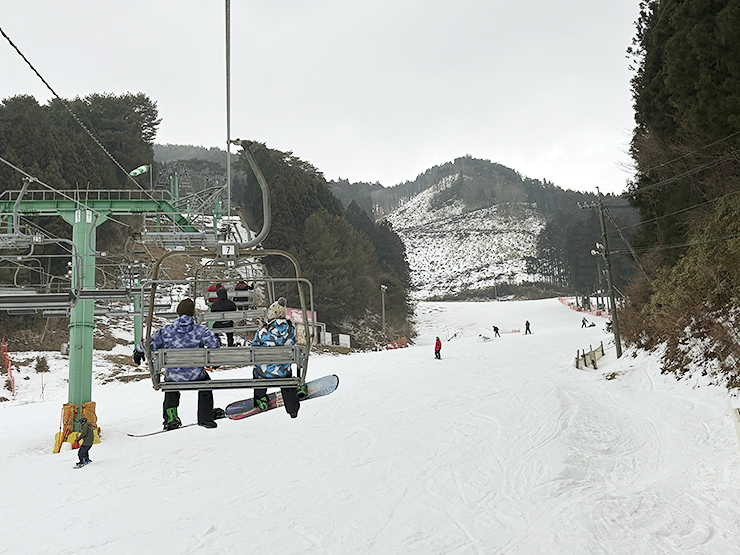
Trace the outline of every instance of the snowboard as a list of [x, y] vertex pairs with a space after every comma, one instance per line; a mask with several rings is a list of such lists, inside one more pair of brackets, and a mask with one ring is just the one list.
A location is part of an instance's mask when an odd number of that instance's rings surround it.
[[79, 462], [73, 466], [73, 469], [79, 469], [91, 463], [93, 461], [90, 461], [86, 463], [79, 463]]
[[[225, 411], [225, 416], [233, 420], [237, 420], [276, 408], [283, 407], [283, 400], [280, 392], [275, 392], [268, 395], [269, 404], [267, 409], [261, 411], [253, 406], [253, 398], [236, 401], [228, 405]], [[307, 396], [300, 400], [306, 400], [327, 395], [333, 392], [337, 389], [339, 382], [338, 376], [334, 375], [329, 375], [306, 383], [307, 389]], [[128, 433], [128, 437], [146, 437], [169, 432], [197, 425], [197, 423], [188, 423], [172, 430], [161, 429], [156, 431], [142, 434], [136, 434]]]
[[[282, 395], [279, 391], [267, 395], [269, 404], [267, 409], [261, 410], [255, 407], [253, 398], [236, 401], [228, 405], [225, 410], [226, 416], [233, 420], [238, 420], [277, 408], [284, 406]], [[299, 400], [303, 401], [331, 394], [336, 390], [339, 384], [339, 378], [335, 375], [329, 375], [306, 383], [307, 391], [307, 395]]]

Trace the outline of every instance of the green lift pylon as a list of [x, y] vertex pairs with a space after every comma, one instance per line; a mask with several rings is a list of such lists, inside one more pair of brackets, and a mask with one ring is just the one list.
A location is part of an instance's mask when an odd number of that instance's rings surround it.
[[[27, 216], [60, 216], [73, 227], [73, 240], [78, 256], [72, 258], [72, 283], [81, 283], [84, 291], [95, 291], [96, 241], [96, 228], [112, 216], [142, 214], [164, 214], [182, 233], [200, 233], [186, 218], [177, 212], [170, 200], [156, 199], [148, 195], [144, 198], [133, 198], [137, 191], [80, 191], [84, 197], [77, 200], [65, 195], [56, 195], [47, 191], [27, 191], [18, 206], [18, 213]], [[69, 371], [68, 402], [79, 406], [92, 400], [93, 341], [95, 325], [94, 318], [94, 299], [79, 299], [70, 312]], [[0, 215], [12, 214], [16, 198], [0, 199]], [[69, 193], [76, 194], [76, 190]]]
[[[69, 368], [68, 401], [80, 407], [92, 399], [92, 381], [94, 324], [94, 309], [95, 301], [91, 299], [80, 299], [70, 311]], [[96, 227], [103, 223], [107, 218], [88, 209], [77, 209], [75, 210], [60, 210], [60, 214], [65, 221], [73, 226], [73, 242], [77, 249], [78, 257], [72, 257], [72, 283], [82, 283], [83, 290], [95, 290], [95, 267]]]

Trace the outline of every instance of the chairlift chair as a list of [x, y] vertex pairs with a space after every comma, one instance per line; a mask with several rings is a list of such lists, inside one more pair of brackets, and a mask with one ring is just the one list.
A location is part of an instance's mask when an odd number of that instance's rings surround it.
[[[295, 284], [300, 302], [306, 341], [304, 345], [264, 347], [243, 346], [210, 348], [190, 348], [162, 349], [152, 352], [150, 346], [157, 288], [160, 282], [159, 272], [162, 262], [172, 256], [188, 256], [202, 260], [209, 254], [205, 250], [172, 251], [165, 254], [154, 264], [151, 281], [146, 285], [151, 288], [145, 317], [146, 327], [145, 340], [146, 358], [154, 389], [166, 391], [294, 387], [305, 384], [313, 335], [310, 328], [312, 323], [307, 314], [314, 314], [312, 284], [300, 275], [300, 269], [296, 258], [284, 251], [249, 248], [243, 256], [236, 255], [229, 258], [231, 269], [242, 264], [253, 264], [253, 260], [269, 256], [281, 256], [291, 261], [295, 270], [295, 278], [262, 278], [274, 282], [280, 281]], [[213, 378], [207, 381], [167, 382], [161, 378], [165, 368], [194, 366], [238, 368], [263, 364], [284, 364], [296, 367], [295, 377], [285, 378], [259, 379], [250, 377], [226, 379]], [[233, 332], [255, 332], [258, 328], [254, 321], [258, 318], [266, 319], [266, 308], [228, 312], [206, 313], [197, 316], [199, 321], [204, 323], [226, 320], [242, 324], [231, 328], [220, 328], [218, 333]], [[194, 294], [200, 290], [198, 280], [190, 279], [181, 282], [190, 286]], [[220, 256], [211, 252], [211, 267]], [[304, 286], [309, 288], [309, 304], [304, 294]], [[207, 280], [200, 279], [200, 283], [207, 283], [213, 277], [209, 275]], [[240, 250], [237, 244], [234, 251]]]

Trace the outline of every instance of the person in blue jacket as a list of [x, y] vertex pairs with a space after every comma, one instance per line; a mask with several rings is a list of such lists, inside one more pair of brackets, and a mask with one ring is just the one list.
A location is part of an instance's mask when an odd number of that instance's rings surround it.
[[[287, 301], [283, 296], [271, 304], [267, 312], [267, 323], [257, 331], [251, 346], [266, 346], [295, 345], [295, 330], [291, 321], [287, 319], [286, 310]], [[263, 379], [292, 377], [291, 364], [265, 364], [255, 366], [253, 372], [253, 379]], [[296, 418], [300, 407], [299, 396], [305, 395], [306, 391], [304, 385], [297, 388], [281, 388], [285, 409], [292, 418]], [[270, 403], [267, 397], [267, 389], [254, 388], [254, 400], [255, 406], [265, 411]]]
[[[220, 343], [217, 337], [205, 326], [196, 323], [194, 318], [195, 312], [195, 304], [192, 299], [186, 298], [179, 303], [177, 309], [178, 318], [172, 323], [165, 326], [153, 334], [150, 341], [150, 350], [154, 352], [159, 349], [188, 348], [197, 348], [201, 347], [218, 348]], [[169, 430], [180, 428], [182, 424], [177, 414], [180, 398], [180, 391], [167, 391], [164, 396], [163, 411], [164, 429]], [[211, 380], [204, 367], [175, 367], [165, 369], [165, 381], [174, 382]], [[198, 425], [208, 428], [216, 428], [218, 424], [214, 420], [213, 394], [211, 390], [199, 390], [198, 395]], [[133, 355], [134, 362], [138, 365], [144, 359], [145, 347], [143, 341], [135, 347]], [[216, 412], [223, 413], [222, 409], [216, 409]]]

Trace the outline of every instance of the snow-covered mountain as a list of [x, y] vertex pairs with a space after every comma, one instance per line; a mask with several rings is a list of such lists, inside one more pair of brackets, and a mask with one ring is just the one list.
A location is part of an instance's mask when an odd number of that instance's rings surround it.
[[526, 272], [525, 256], [535, 256], [537, 235], [545, 225], [545, 219], [535, 206], [527, 202], [501, 204], [470, 210], [465, 201], [454, 195], [444, 193], [454, 185], [458, 186], [470, 177], [461, 174], [447, 176], [402, 204], [386, 217], [405, 244], [411, 275], [413, 297], [421, 301], [442, 294], [457, 293], [463, 290], [489, 288], [501, 283], [519, 283], [533, 279]]

